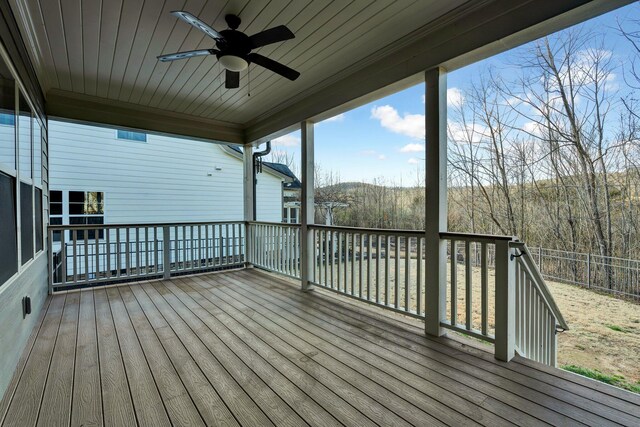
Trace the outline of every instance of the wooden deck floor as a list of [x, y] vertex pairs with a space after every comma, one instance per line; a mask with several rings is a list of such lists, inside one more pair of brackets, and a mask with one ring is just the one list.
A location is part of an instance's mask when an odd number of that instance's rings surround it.
[[450, 339], [432, 339], [425, 337], [419, 324], [390, 317], [321, 291], [303, 293], [286, 280], [255, 270], [242, 270], [59, 294], [49, 298], [40, 328], [34, 333], [12, 383], [0, 405], [0, 424], [8, 426], [55, 425], [142, 425], [149, 426], [178, 425], [360, 425], [542, 425], [640, 425], [640, 396], [521, 359], [506, 364], [495, 361], [489, 353]]

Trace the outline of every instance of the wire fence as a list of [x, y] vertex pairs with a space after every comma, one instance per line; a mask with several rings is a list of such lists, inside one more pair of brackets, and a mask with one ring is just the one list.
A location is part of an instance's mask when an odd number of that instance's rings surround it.
[[640, 300], [640, 260], [607, 257], [595, 254], [573, 252], [537, 247], [530, 247], [531, 255], [536, 261], [545, 280], [571, 284], [608, 293], [622, 297]]
[[[570, 284], [607, 293], [622, 298], [630, 298], [640, 301], [640, 260], [601, 256], [596, 254], [574, 252], [536, 247], [529, 247], [531, 257], [537, 264], [544, 279], [549, 281]], [[477, 267], [480, 262], [480, 251], [473, 245], [470, 252], [473, 266]], [[488, 255], [488, 266], [493, 267], [494, 255], [490, 247]], [[457, 262], [461, 264], [463, 257], [460, 247], [456, 255]]]

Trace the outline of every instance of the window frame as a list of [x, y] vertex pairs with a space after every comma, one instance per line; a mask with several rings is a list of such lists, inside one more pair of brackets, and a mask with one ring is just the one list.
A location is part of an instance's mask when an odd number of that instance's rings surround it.
[[[71, 218], [102, 218], [102, 223], [106, 224], [106, 193], [103, 191], [91, 191], [75, 189], [71, 190], [66, 189], [62, 190], [54, 189], [48, 193], [61, 192], [61, 202], [62, 207], [61, 214], [49, 214], [51, 219], [60, 219], [60, 225], [71, 225]], [[85, 198], [87, 193], [101, 193], [102, 213], [96, 214], [70, 214], [70, 208], [71, 204], [70, 197], [70, 192], [80, 192], [85, 194]], [[72, 233], [67, 229], [64, 236], [65, 242], [70, 242], [72, 239]], [[52, 239], [52, 243], [59, 243], [61, 239]], [[99, 239], [102, 239], [104, 231], [100, 230]], [[49, 200], [49, 208], [51, 212], [51, 197]], [[80, 234], [78, 234], [78, 242], [82, 238]], [[95, 239], [95, 236], [91, 236], [90, 240]]]
[[[14, 179], [15, 186], [14, 191], [15, 200], [14, 213], [16, 220], [16, 232], [17, 240], [16, 245], [18, 266], [16, 271], [0, 284], [0, 293], [12, 285], [16, 277], [18, 277], [35, 262], [38, 257], [48, 249], [48, 243], [45, 222], [44, 198], [48, 193], [45, 188], [43, 179], [38, 186], [42, 192], [42, 214], [43, 220], [42, 247], [41, 251], [36, 251], [36, 217], [34, 208], [35, 204], [34, 161], [34, 123], [41, 124], [41, 150], [44, 155], [46, 131], [44, 124], [44, 119], [37, 114], [37, 110], [12, 62], [4, 50], [0, 48], [0, 59], [13, 79], [13, 111], [14, 123], [13, 127], [14, 137], [14, 168], [4, 163], [0, 163], [0, 171]], [[30, 217], [32, 233], [32, 252], [29, 259], [23, 263], [22, 256], [22, 237], [21, 186], [21, 182], [31, 186], [31, 213]], [[30, 111], [30, 135], [28, 145], [30, 149], [29, 163], [31, 171], [30, 176], [24, 176], [20, 169], [20, 106], [21, 96]], [[43, 169], [44, 156], [41, 154], [39, 168]], [[2, 126], [11, 126], [7, 124]]]
[[[116, 129], [116, 139], [121, 140], [139, 143], [148, 143], [148, 134], [145, 132], [135, 130], [121, 129]], [[143, 135], [145, 139], [138, 139], [134, 137], [128, 137], [126, 134], [135, 135]], [[126, 135], [121, 136], [121, 133]]]

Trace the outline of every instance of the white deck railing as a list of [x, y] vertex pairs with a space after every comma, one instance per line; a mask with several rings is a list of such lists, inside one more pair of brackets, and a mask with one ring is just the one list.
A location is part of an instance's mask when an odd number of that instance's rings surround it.
[[247, 222], [247, 229], [250, 251], [248, 255], [248, 261], [255, 266], [291, 277], [296, 278], [300, 277], [300, 224], [275, 223], [271, 222]]
[[424, 260], [424, 232], [399, 230], [388, 230], [314, 225], [309, 227], [315, 249], [313, 254], [314, 264], [311, 280], [313, 284], [365, 302], [416, 317], [423, 317], [425, 292], [423, 284]]
[[[294, 278], [301, 278], [301, 227], [297, 224], [237, 221], [175, 224], [139, 224], [72, 226], [50, 226], [49, 241], [53, 242], [54, 235], [60, 240], [52, 245], [51, 291], [102, 283], [135, 280], [225, 268], [241, 267], [249, 264]], [[556, 330], [568, 328], [526, 246], [510, 237], [444, 232], [439, 237], [447, 249], [447, 278], [440, 293], [447, 308], [440, 316], [440, 326], [495, 344], [496, 357], [507, 361], [515, 352], [545, 364], [556, 365]], [[423, 231], [388, 230], [312, 225], [309, 229], [311, 263], [309, 282], [313, 285], [389, 310], [424, 319], [428, 296], [424, 270], [435, 263], [425, 260], [425, 235]]]
[[526, 245], [522, 242], [512, 242], [510, 246], [520, 252], [514, 256], [516, 261], [515, 270], [516, 317], [515, 326], [515, 341], [516, 351], [523, 356], [552, 366], [556, 366], [557, 354], [557, 330], [567, 330], [568, 326], [554, 300], [545, 282]]
[[49, 226], [49, 235], [51, 259], [50, 284], [51, 290], [57, 290], [103, 283], [159, 277], [167, 278], [171, 275], [225, 268], [243, 266], [245, 262], [245, 223], [241, 221], [231, 222], [177, 223], [163, 224], [66, 225]]

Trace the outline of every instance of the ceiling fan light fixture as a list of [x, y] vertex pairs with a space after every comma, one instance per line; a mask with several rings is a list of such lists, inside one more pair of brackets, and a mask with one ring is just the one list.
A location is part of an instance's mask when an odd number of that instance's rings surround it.
[[244, 59], [240, 57], [233, 55], [223, 55], [218, 58], [221, 65], [226, 69], [230, 71], [239, 72], [245, 70], [248, 66], [248, 62]]

